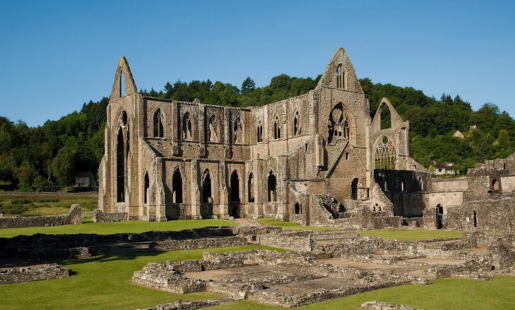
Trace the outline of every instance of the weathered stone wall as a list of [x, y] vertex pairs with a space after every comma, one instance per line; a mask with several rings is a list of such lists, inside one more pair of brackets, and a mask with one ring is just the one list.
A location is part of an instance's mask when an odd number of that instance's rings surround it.
[[51, 226], [55, 226], [73, 224], [82, 224], [81, 214], [81, 210], [80, 206], [75, 204], [76, 205], [72, 205], [68, 213], [64, 215], [56, 216], [45, 216], [23, 217], [8, 217], [0, 218], [0, 229], [7, 228], [21, 228], [30, 227]]
[[275, 247], [287, 249], [297, 251], [304, 252], [308, 252], [312, 250], [314, 246], [314, 241], [310, 238], [311, 234], [311, 231], [284, 231], [280, 233], [270, 234], [261, 235], [259, 239], [260, 244]]
[[247, 244], [246, 238], [241, 236], [234, 236], [232, 237], [208, 238], [192, 239], [170, 240], [158, 241], [153, 243], [150, 248], [151, 250], [162, 251], [170, 251], [190, 249], [212, 248], [225, 247], [243, 246]]
[[69, 274], [69, 270], [66, 268], [56, 264], [47, 264], [43, 265], [26, 267], [6, 268], [0, 268], [0, 285], [7, 284], [19, 283], [45, 280], [66, 278], [70, 276]]
[[97, 223], [108, 222], [119, 222], [128, 221], [129, 219], [129, 214], [125, 212], [115, 213], [106, 213], [101, 210], [98, 209], [94, 211], [93, 216], [93, 222]]
[[191, 310], [217, 306], [221, 304], [220, 300], [179, 300], [174, 302], [163, 304], [157, 305], [153, 308], [137, 309], [140, 310]]

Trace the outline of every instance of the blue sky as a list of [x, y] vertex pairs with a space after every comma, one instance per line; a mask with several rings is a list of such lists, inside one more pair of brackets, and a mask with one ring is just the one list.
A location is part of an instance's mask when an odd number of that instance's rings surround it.
[[266, 86], [272, 77], [282, 73], [299, 77], [315, 77], [321, 73], [337, 48], [344, 47], [348, 53], [359, 78], [369, 77], [373, 82], [388, 83], [400, 86], [411, 86], [437, 98], [443, 93], [460, 96], [476, 109], [486, 102], [492, 102], [515, 117], [515, 1], [399, 1], [395, 0], [359, 1], [112, 1], [0, 1], [0, 114], [14, 121], [23, 120], [30, 126], [42, 125], [48, 119], [55, 120], [82, 107], [83, 102], [96, 101], [110, 94], [118, 58], [123, 55], [128, 59], [138, 89], [163, 89], [165, 82], [204, 80], [228, 82], [239, 86], [248, 75], [260, 86]]

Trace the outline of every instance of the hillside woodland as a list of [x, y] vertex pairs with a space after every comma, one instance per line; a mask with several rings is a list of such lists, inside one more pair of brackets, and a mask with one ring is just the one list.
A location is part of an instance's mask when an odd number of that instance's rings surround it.
[[[515, 142], [510, 138], [515, 136], [515, 120], [492, 103], [485, 103], [478, 111], [473, 111], [470, 104], [459, 97], [444, 94], [438, 99], [426, 96], [422, 91], [409, 87], [400, 87], [389, 84], [373, 83], [369, 78], [359, 80], [371, 106], [371, 113], [373, 118], [382, 97], [388, 97], [402, 118], [410, 121], [410, 155], [427, 168], [432, 169], [431, 162], [456, 162], [455, 169], [462, 175], [477, 162], [481, 162], [487, 159], [504, 158], [515, 152]], [[14, 122], [0, 115], [0, 185], [3, 189], [23, 191], [50, 191], [73, 184], [75, 172], [90, 171], [96, 174], [104, 151], [104, 130], [106, 119], [106, 108], [110, 98], [104, 97], [100, 101], [84, 103], [81, 110], [74, 112], [54, 121], [48, 120], [44, 125], [33, 128], [29, 127], [21, 120]], [[257, 87], [250, 77], [244, 80], [240, 88], [228, 83], [195, 80], [188, 83], [184, 82], [166, 83], [163, 90], [140, 90], [141, 95], [185, 101], [193, 101], [196, 97], [206, 104], [240, 107], [259, 106], [306, 93], [315, 88], [320, 76], [315, 79], [290, 77], [286, 73], [272, 78], [270, 84], [264, 87]], [[388, 127], [388, 109], [383, 109], [385, 114], [382, 119]], [[457, 129], [464, 134], [463, 138], [452, 137]]]

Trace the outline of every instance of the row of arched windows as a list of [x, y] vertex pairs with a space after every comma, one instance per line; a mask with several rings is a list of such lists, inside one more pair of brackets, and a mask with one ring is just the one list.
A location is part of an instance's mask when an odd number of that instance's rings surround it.
[[[207, 142], [220, 142], [220, 124], [216, 115], [214, 114], [208, 119], [208, 125], [206, 129]], [[153, 115], [153, 137], [159, 138], [163, 138], [165, 135], [164, 127], [165, 121], [164, 113], [158, 108]], [[193, 118], [189, 112], [186, 112], [183, 117], [182, 124], [181, 136], [183, 140], [194, 140], [194, 128], [192, 125], [194, 122]], [[244, 131], [244, 126], [239, 116], [234, 122], [232, 128], [232, 143], [238, 144], [243, 143]], [[293, 121], [293, 135], [296, 136], [301, 134], [301, 120], [299, 111], [296, 110]], [[279, 116], [275, 116], [273, 135], [274, 139], [281, 139], [281, 126]], [[263, 142], [263, 126], [260, 120], [257, 127], [257, 142]]]

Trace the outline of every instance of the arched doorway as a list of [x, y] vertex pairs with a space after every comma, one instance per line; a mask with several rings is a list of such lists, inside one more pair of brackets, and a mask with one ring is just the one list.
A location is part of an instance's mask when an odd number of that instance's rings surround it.
[[358, 188], [359, 180], [360, 179], [356, 178], [352, 181], [351, 188], [351, 199], [353, 200], [357, 200], [358, 196]]
[[436, 208], [436, 227], [437, 229], [441, 229], [443, 227], [443, 223], [444, 209], [442, 205], [440, 204], [438, 204]]
[[173, 203], [183, 203], [182, 177], [179, 169], [176, 169], [173, 174], [172, 179], [172, 187]]
[[202, 202], [207, 203], [212, 203], [212, 182], [211, 177], [209, 173], [210, 172], [206, 170], [204, 178], [203, 187], [203, 189]]
[[236, 169], [231, 175], [231, 181], [230, 179], [231, 185], [231, 202], [240, 202], [239, 178]]
[[270, 171], [268, 177], [268, 201], [271, 202], [276, 202], [277, 200], [277, 184], [276, 177], [273, 173], [273, 171]]

